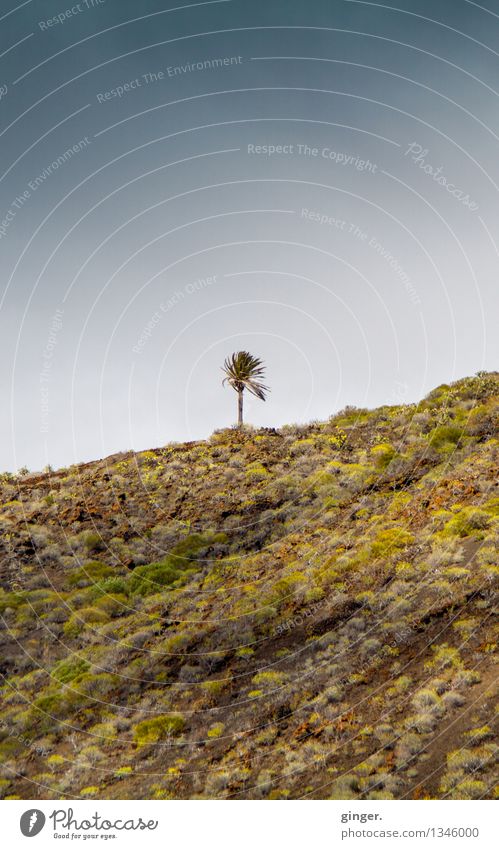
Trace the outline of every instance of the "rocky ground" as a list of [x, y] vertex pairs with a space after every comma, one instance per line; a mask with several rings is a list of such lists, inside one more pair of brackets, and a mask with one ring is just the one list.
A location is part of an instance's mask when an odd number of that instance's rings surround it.
[[493, 372], [439, 387], [419, 404], [367, 410], [348, 408], [327, 421], [272, 430], [217, 431], [208, 441], [167, 446], [37, 475], [0, 476], [0, 548], [3, 686], [0, 713], [0, 792], [6, 798], [362, 798], [490, 798], [497, 794], [494, 739], [497, 624], [494, 615], [499, 520], [498, 453], [499, 375]]

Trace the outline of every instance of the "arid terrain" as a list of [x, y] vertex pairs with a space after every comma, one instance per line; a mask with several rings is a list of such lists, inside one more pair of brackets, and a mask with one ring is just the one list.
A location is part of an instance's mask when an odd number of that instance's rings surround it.
[[53, 472], [1, 476], [0, 542], [3, 685], [0, 718], [0, 788], [3, 798], [141, 798], [347, 799], [490, 798], [498, 795], [494, 736], [497, 622], [494, 617], [499, 521], [499, 374], [482, 374], [434, 389], [420, 404], [366, 409], [347, 408], [327, 421], [269, 429], [222, 429], [208, 440], [119, 455]]

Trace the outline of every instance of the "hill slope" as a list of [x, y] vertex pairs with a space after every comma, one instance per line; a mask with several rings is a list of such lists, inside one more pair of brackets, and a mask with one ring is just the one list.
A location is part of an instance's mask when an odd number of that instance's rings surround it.
[[209, 440], [119, 456], [45, 475], [2, 479], [0, 518], [4, 680], [0, 720], [1, 793], [8, 798], [359, 798], [487, 798], [494, 795], [494, 652], [496, 641], [493, 613], [499, 519], [498, 464], [498, 374], [485, 374], [436, 389], [419, 405], [343, 411], [327, 422], [272, 430], [220, 431]]

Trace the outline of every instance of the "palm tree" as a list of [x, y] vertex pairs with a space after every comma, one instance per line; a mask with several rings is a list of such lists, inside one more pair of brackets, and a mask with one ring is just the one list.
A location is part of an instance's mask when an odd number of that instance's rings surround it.
[[261, 360], [253, 356], [248, 351], [239, 351], [226, 358], [222, 369], [226, 375], [222, 384], [228, 383], [238, 394], [238, 428], [242, 427], [243, 421], [243, 392], [246, 389], [261, 400], [266, 401], [266, 392], [270, 391], [268, 387], [261, 382], [265, 369]]

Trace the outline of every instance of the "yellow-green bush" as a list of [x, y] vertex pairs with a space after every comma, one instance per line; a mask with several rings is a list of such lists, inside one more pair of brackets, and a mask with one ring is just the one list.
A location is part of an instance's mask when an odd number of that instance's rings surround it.
[[463, 508], [447, 521], [442, 532], [444, 536], [455, 536], [459, 537], [476, 536], [483, 539], [484, 532], [489, 526], [491, 522], [491, 518], [486, 511], [478, 507], [470, 506]]
[[83, 658], [73, 655], [68, 658], [59, 662], [54, 668], [52, 674], [53, 678], [62, 683], [68, 683], [89, 670], [90, 664]]
[[85, 630], [85, 626], [89, 626], [90, 628], [94, 628], [109, 621], [107, 614], [103, 611], [92, 607], [88, 607], [75, 612], [64, 625], [64, 633], [68, 638], [76, 637], [80, 632]]
[[148, 744], [154, 743], [171, 736], [177, 736], [185, 729], [185, 718], [180, 714], [167, 714], [144, 720], [136, 725], [133, 732], [134, 740], [139, 747]]
[[225, 727], [223, 723], [218, 722], [213, 724], [208, 730], [207, 737], [211, 739], [216, 739], [222, 735]]
[[85, 798], [92, 798], [96, 796], [99, 792], [99, 786], [88, 786], [80, 789], [80, 795]]
[[252, 679], [252, 683], [258, 686], [264, 685], [266, 689], [277, 688], [282, 686], [287, 679], [287, 677], [284, 673], [270, 670], [257, 673]]
[[386, 469], [392, 460], [396, 455], [396, 449], [389, 443], [381, 443], [372, 447], [371, 452], [374, 458], [376, 467], [380, 469]]
[[85, 564], [78, 569], [71, 572], [68, 577], [68, 584], [71, 586], [87, 586], [107, 578], [115, 574], [115, 569], [108, 565], [99, 561], [92, 561]]
[[409, 532], [400, 527], [396, 527], [380, 531], [371, 545], [371, 554], [375, 557], [387, 556], [397, 550], [402, 549], [410, 545], [414, 542], [414, 536]]
[[429, 439], [429, 443], [431, 447], [439, 451], [449, 451], [454, 450], [463, 437], [464, 433], [463, 429], [455, 425], [440, 425], [431, 432]]
[[117, 769], [114, 774], [115, 778], [121, 779], [127, 777], [133, 773], [133, 768], [130, 766], [122, 766]]

